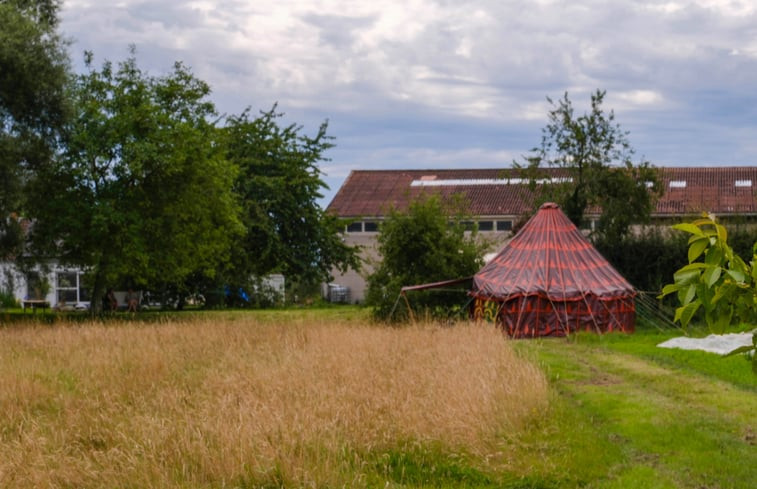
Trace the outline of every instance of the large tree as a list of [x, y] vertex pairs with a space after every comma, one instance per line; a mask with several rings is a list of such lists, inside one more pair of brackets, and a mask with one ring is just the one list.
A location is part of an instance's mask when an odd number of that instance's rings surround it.
[[91, 54], [86, 54], [87, 72], [77, 77], [73, 89], [75, 116], [65, 132], [65, 149], [54, 165], [37, 174], [32, 187], [36, 196], [32, 210], [35, 220], [32, 236], [37, 249], [68, 263], [85, 267], [92, 272], [92, 310], [97, 313], [104, 288], [111, 286], [160, 287], [167, 284], [182, 286], [190, 276], [212, 277], [229, 258], [231, 242], [241, 231], [232, 189], [235, 169], [227, 160], [217, 139], [215, 107], [208, 101], [209, 87], [178, 62], [167, 76], [152, 77], [140, 70], [133, 56], [115, 66], [107, 61], [99, 70], [93, 67]]
[[542, 201], [547, 199], [557, 201], [568, 216], [576, 225], [581, 225], [588, 209], [598, 208], [602, 211], [598, 224], [599, 235], [605, 239], [620, 239], [626, 234], [631, 224], [647, 222], [653, 208], [655, 196], [659, 191], [659, 181], [656, 170], [643, 158], [635, 164], [633, 160], [635, 152], [628, 139], [628, 135], [615, 120], [614, 111], [604, 112], [602, 105], [606, 92], [598, 90], [591, 95], [591, 111], [577, 116], [567, 93], [556, 102], [548, 97], [552, 108], [549, 112], [547, 125], [543, 128], [541, 145], [533, 150], [534, 154], [529, 158], [526, 166], [533, 179], [542, 179], [549, 176], [541, 171], [546, 168], [560, 169], [561, 173], [549, 184], [539, 185]]
[[240, 169], [233, 188], [242, 206], [242, 218], [246, 231], [233, 252], [233, 274], [229, 277], [230, 281], [241, 286], [247, 285], [252, 278], [272, 273], [284, 273], [289, 283], [297, 282], [312, 285], [328, 279], [332, 268], [358, 267], [357, 251], [343, 242], [340, 236], [344, 226], [337, 218], [323, 211], [317, 201], [325, 187], [318, 164], [327, 160], [324, 153], [333, 146], [331, 137], [327, 136], [327, 123], [323, 123], [313, 138], [301, 133], [302, 127], [296, 124], [280, 125], [281, 115], [275, 107], [252, 118], [248, 109], [240, 115], [229, 117], [224, 128], [226, 155]]
[[6, 257], [18, 251], [23, 237], [18, 218], [25, 214], [24, 201], [25, 194], [24, 185], [32, 174], [48, 164], [55, 153], [61, 129], [68, 113], [66, 86], [69, 72], [66, 44], [56, 32], [59, 2], [52, 0], [0, 0], [0, 256]]
[[[409, 312], [402, 303], [399, 309], [394, 308], [402, 286], [429, 283], [468, 277], [476, 273], [483, 264], [483, 253], [487, 244], [477, 239], [477, 232], [467, 233], [464, 221], [468, 218], [454, 202], [445, 205], [437, 195], [413, 201], [406, 211], [391, 210], [380, 228], [378, 239], [378, 250], [382, 259], [373, 273], [369, 277], [365, 303], [373, 308], [374, 318], [386, 320], [395, 320], [407, 317]], [[439, 312], [446, 313], [451, 306], [462, 306], [464, 295], [446, 295], [435, 292], [415, 292], [413, 299], [414, 306], [432, 313]]]

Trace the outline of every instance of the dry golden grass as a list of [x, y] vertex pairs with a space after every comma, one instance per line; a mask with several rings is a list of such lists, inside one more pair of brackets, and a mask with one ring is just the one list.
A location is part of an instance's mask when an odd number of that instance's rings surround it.
[[404, 443], [435, 443], [470, 454], [486, 454], [502, 430], [516, 430], [547, 403], [547, 383], [539, 369], [517, 356], [499, 333], [489, 327], [461, 326], [446, 328], [430, 325], [401, 329], [342, 324], [265, 324], [238, 317], [234, 320], [208, 319], [151, 325], [134, 323], [45, 326], [0, 330], [0, 487], [224, 487], [272, 482], [293, 486], [361, 485], [366, 454], [394, 448]]

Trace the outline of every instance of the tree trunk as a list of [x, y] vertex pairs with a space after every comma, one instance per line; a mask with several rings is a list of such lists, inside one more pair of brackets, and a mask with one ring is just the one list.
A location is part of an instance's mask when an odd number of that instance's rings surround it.
[[95, 270], [93, 287], [90, 304], [90, 315], [94, 318], [100, 316], [103, 311], [103, 301], [102, 299], [106, 290], [105, 277], [103, 272], [102, 263], [95, 265]]

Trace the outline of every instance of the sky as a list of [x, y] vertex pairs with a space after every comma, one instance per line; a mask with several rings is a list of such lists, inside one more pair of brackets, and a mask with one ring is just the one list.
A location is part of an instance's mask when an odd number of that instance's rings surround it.
[[352, 169], [429, 169], [509, 167], [539, 145], [550, 107], [547, 97], [558, 99], [567, 92], [578, 114], [588, 110], [591, 92], [607, 90], [603, 108], [614, 112], [638, 156], [657, 166], [757, 166], [757, 2], [750, 0], [634, 1], [626, 0], [216, 0], [63, 0], [60, 29], [71, 41], [70, 51], [75, 70], [83, 70], [83, 51], [93, 51], [96, 63], [124, 60], [134, 44], [139, 66], [154, 76], [169, 72], [175, 61], [181, 61], [213, 88], [212, 99], [221, 114], [239, 114], [246, 108], [267, 111], [276, 103], [285, 123], [302, 124], [302, 133], [313, 136], [325, 120], [336, 145], [319, 165], [329, 188], [319, 202], [324, 208]]

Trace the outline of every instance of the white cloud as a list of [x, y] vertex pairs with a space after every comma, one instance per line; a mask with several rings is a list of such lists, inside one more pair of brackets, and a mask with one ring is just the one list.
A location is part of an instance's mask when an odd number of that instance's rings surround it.
[[636, 89], [634, 90], [618, 92], [613, 95], [613, 99], [618, 99], [626, 104], [626, 106], [630, 108], [644, 106], [655, 105], [659, 105], [664, 101], [664, 97], [659, 93], [653, 90]]
[[[72, 49], [75, 62], [85, 48], [93, 50], [98, 59], [122, 60], [130, 43], [137, 44], [139, 63], [153, 73], [168, 70], [180, 58], [213, 87], [215, 99], [223, 112], [238, 112], [248, 105], [265, 110], [278, 100], [281, 110], [306, 118], [303, 123], [330, 118], [352, 134], [366, 133], [359, 146], [336, 152], [332, 168], [381, 165], [382, 158], [404, 164], [476, 164], [475, 160], [498, 161], [498, 151], [517, 155], [536, 144], [549, 107], [544, 96], [559, 98], [567, 90], [577, 110], [584, 110], [593, 89], [607, 89], [606, 109], [614, 109], [621, 125], [633, 124], [633, 140], [649, 145], [636, 150], [656, 162], [721, 154], [723, 162], [757, 164], [757, 153], [749, 135], [757, 129], [753, 88], [757, 83], [756, 2], [735, 0], [602, 1], [598, 0], [549, 1], [429, 0], [210, 0], [120, 1], [64, 0], [62, 30], [77, 40]], [[706, 141], [707, 147], [698, 152], [695, 145], [706, 143], [691, 133], [712, 134], [712, 127], [722, 128]], [[395, 140], [397, 126], [408, 134], [400, 149]], [[464, 135], [451, 144], [450, 127]], [[387, 124], [392, 131], [377, 131], [376, 124]], [[518, 137], [505, 143], [500, 139], [512, 134]], [[735, 135], [718, 144], [721, 134]], [[428, 143], [433, 136], [440, 144]]]

